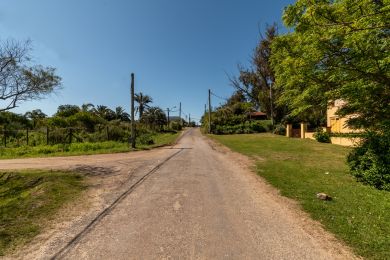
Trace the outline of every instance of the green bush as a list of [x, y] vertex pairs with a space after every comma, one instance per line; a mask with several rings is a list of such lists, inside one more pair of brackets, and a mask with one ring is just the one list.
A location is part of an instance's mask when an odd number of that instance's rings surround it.
[[234, 125], [217, 125], [212, 129], [214, 129], [213, 133], [218, 135], [225, 134], [241, 134], [260, 133], [269, 131], [272, 129], [272, 125], [271, 125], [269, 120], [263, 120], [259, 121], [253, 121], [251, 122], [247, 121], [244, 123], [242, 123]]
[[324, 129], [320, 128], [317, 128], [317, 129], [313, 136], [314, 136], [314, 137], [318, 142], [325, 143], [331, 143], [330, 134], [322, 130]]
[[153, 135], [151, 134], [144, 134], [140, 136], [139, 135], [138, 141], [140, 144], [145, 145], [150, 145], [154, 144]]
[[353, 149], [351, 153], [349, 154], [347, 159], [350, 169], [350, 173], [359, 181], [377, 188], [378, 189], [390, 191], [390, 132], [388, 128], [383, 133], [373, 132], [366, 132], [364, 139], [360, 146]]
[[276, 125], [274, 130], [273, 133], [279, 135], [284, 135], [282, 136], [286, 135], [286, 129], [284, 125], [283, 124], [279, 124], [277, 125]]
[[181, 126], [180, 122], [176, 121], [172, 121], [171, 123], [170, 121], [170, 128], [173, 130], [177, 131], [181, 131], [182, 129], [182, 124]]

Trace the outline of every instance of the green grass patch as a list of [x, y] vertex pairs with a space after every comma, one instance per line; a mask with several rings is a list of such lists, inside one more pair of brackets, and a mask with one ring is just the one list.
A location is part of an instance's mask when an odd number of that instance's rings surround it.
[[58, 209], [66, 203], [78, 197], [85, 187], [83, 183], [83, 177], [79, 174], [70, 172], [34, 170], [32, 171], [8, 172], [0, 171], [0, 256], [2, 256], [19, 245], [27, 243], [35, 236], [40, 233], [48, 219], [54, 216]]
[[[104, 142], [97, 142], [93, 143], [89, 142], [79, 143], [50, 145], [30, 146], [24, 146], [12, 148], [8, 148], [0, 147], [0, 159], [12, 159], [16, 158], [39, 157], [64, 156], [85, 155], [126, 152], [132, 151], [128, 143], [112, 141], [106, 141]], [[137, 149], [149, 149], [165, 145], [170, 145], [176, 140], [180, 133], [181, 132], [169, 132], [167, 133], [163, 133], [153, 134], [148, 137], [153, 141], [149, 144], [145, 143], [140, 143], [137, 138]]]
[[[258, 174], [280, 190], [282, 195], [295, 199], [302, 205], [303, 209], [309, 213], [313, 219], [320, 221], [326, 228], [354, 249], [356, 253], [368, 259], [390, 259], [390, 192], [377, 190], [357, 182], [349, 175], [346, 163], [346, 156], [351, 148], [328, 144], [319, 143], [312, 140], [293, 139], [269, 134], [255, 134], [251, 135], [210, 136], [233, 150], [254, 158], [257, 162], [256, 167]], [[316, 198], [317, 192], [324, 192], [333, 197], [333, 201], [321, 201]], [[265, 159], [260, 161], [259, 157]]]

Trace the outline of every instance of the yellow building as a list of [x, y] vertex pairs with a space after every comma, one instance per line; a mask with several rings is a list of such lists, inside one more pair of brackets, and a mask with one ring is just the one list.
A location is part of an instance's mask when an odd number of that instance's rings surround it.
[[340, 99], [334, 101], [328, 106], [327, 113], [327, 128], [333, 133], [348, 133], [359, 132], [358, 130], [352, 129], [347, 126], [347, 120], [353, 116], [353, 115], [342, 117], [336, 114], [339, 109], [344, 105], [346, 104], [346, 102]]

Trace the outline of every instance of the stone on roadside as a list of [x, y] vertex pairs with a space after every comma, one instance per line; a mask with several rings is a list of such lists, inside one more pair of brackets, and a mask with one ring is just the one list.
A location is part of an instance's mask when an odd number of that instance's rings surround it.
[[323, 200], [332, 200], [332, 198], [328, 195], [324, 193], [317, 193], [317, 195], [316, 195], [318, 199]]

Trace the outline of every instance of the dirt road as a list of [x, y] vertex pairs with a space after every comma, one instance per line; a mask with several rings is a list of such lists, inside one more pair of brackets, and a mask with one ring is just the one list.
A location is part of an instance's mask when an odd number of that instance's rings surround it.
[[95, 190], [106, 190], [94, 198], [104, 197], [104, 203], [93, 203], [85, 214], [77, 220], [68, 221], [50, 235], [41, 236], [35, 246], [26, 249], [16, 257], [27, 258], [89, 259], [295, 259], [349, 259], [353, 258], [349, 251], [313, 221], [300, 211], [296, 205], [278, 195], [276, 191], [242, 165], [249, 162], [235, 154], [212, 145], [196, 128], [188, 131], [173, 149], [159, 149], [151, 151], [122, 154], [41, 159], [9, 160], [0, 162], [0, 168], [77, 168], [89, 173], [103, 176], [101, 186]]

